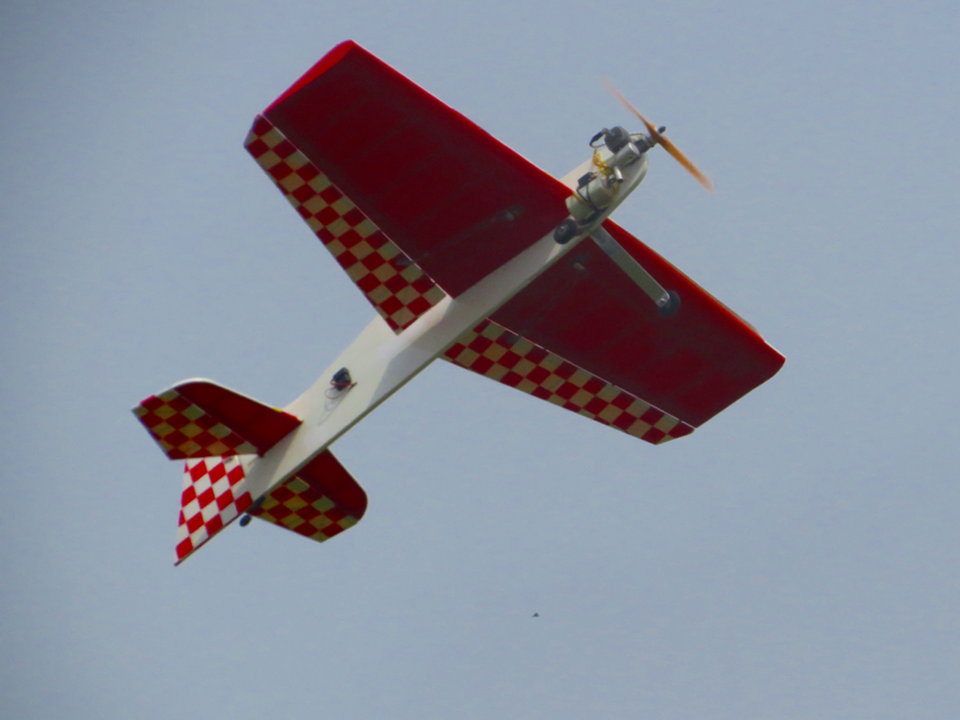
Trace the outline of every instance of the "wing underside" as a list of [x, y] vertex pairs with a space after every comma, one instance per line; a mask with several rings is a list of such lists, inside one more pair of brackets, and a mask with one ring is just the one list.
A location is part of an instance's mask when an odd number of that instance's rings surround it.
[[609, 219], [603, 225], [624, 249], [666, 288], [679, 294], [682, 303], [676, 315], [663, 316], [637, 285], [593, 241], [584, 241], [492, 315], [491, 320], [542, 347], [695, 428], [774, 375], [784, 362], [783, 356], [764, 341], [754, 329], [679, 270]]
[[288, 201], [381, 316], [395, 332], [400, 332], [441, 299], [445, 294], [417, 264], [381, 231], [379, 227], [302, 152], [293, 145], [266, 117], [258, 116], [246, 139], [245, 147], [284, 195]]
[[567, 215], [564, 202], [569, 192], [563, 185], [356, 44], [348, 41], [333, 49], [258, 117], [246, 139], [247, 149], [395, 332], [400, 332], [447, 294], [456, 296], [550, 231]]
[[[565, 217], [568, 189], [353, 42], [345, 42], [331, 51], [256, 119], [245, 144], [250, 153], [395, 333], [401, 332], [446, 295], [456, 296], [553, 229]], [[651, 442], [661, 442], [686, 434], [776, 373], [784, 358], [736, 315], [647, 246], [609, 220], [604, 227], [626, 251], [665, 287], [680, 294], [682, 309], [672, 317], [661, 317], [645, 293], [592, 242], [586, 240], [448, 349], [444, 357], [454, 363]]]
[[640, 398], [612, 384], [490, 320], [486, 321], [463, 336], [443, 354], [444, 359], [460, 366], [651, 443], [658, 444], [693, 432], [691, 426], [657, 408]]

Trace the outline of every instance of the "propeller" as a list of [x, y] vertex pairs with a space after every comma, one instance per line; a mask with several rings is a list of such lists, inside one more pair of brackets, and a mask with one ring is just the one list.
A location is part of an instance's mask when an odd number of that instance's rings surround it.
[[605, 83], [607, 88], [620, 102], [623, 106], [640, 120], [646, 128], [652, 142], [661, 146], [705, 188], [712, 193], [713, 185], [709, 178], [694, 165], [663, 133], [665, 128], [657, 128], [644, 117], [619, 91], [609, 80]]

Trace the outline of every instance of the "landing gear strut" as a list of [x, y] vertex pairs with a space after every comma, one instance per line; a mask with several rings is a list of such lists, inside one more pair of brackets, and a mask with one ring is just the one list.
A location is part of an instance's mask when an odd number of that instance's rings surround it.
[[591, 233], [593, 240], [606, 254], [650, 299], [656, 307], [658, 314], [664, 317], [672, 316], [679, 310], [681, 303], [679, 294], [675, 291], [666, 289], [609, 234], [606, 229], [598, 225]]

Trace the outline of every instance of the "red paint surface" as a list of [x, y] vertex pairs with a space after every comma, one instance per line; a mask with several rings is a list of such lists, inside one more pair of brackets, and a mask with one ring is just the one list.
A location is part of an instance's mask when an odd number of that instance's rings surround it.
[[651, 300], [591, 241], [585, 241], [492, 316], [494, 321], [696, 427], [773, 375], [783, 365], [784, 357], [765, 342], [753, 329], [671, 264], [613, 222], [608, 220], [604, 226], [632, 256], [668, 289], [679, 292], [682, 304], [677, 315], [661, 318]]
[[[353, 42], [338, 45], [263, 113], [416, 263], [447, 293], [456, 296], [547, 233], [567, 215], [563, 202], [569, 190]], [[698, 426], [777, 372], [785, 359], [733, 313], [668, 262], [609, 220], [606, 228], [662, 285], [681, 294], [682, 308], [670, 318], [659, 317], [651, 300], [590, 241], [585, 241], [492, 316], [492, 320], [578, 366], [691, 425]]]
[[232, 430], [242, 438], [256, 447], [259, 455], [263, 455], [281, 439], [300, 424], [300, 420], [292, 415], [268, 406], [228, 389], [210, 382], [197, 381], [185, 383], [175, 388], [180, 395], [201, 408], [209, 415]]
[[447, 293], [456, 296], [547, 233], [566, 216], [564, 200], [570, 193], [563, 185], [356, 44], [343, 43], [328, 54], [263, 113], [347, 195]]

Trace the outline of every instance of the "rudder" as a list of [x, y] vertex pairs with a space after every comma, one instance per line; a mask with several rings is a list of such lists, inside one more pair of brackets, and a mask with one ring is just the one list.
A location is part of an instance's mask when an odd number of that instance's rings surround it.
[[228, 525], [254, 503], [247, 487], [243, 458], [234, 455], [224, 457], [211, 457], [188, 460], [184, 466], [183, 485], [175, 551], [176, 566]]
[[207, 380], [194, 379], [182, 382], [139, 403], [132, 411], [169, 459], [186, 459], [175, 552], [177, 565], [249, 508], [254, 500], [247, 488], [246, 465], [251, 457], [264, 454], [302, 422], [294, 416]]

